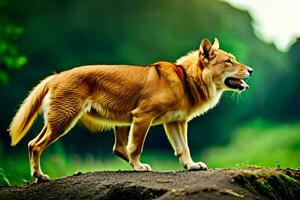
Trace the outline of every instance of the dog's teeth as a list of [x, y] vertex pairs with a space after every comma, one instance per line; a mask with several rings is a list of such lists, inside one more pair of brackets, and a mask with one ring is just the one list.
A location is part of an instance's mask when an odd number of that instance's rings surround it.
[[250, 87], [245, 81], [241, 79], [240, 82], [241, 86], [243, 86], [245, 88], [249, 88]]

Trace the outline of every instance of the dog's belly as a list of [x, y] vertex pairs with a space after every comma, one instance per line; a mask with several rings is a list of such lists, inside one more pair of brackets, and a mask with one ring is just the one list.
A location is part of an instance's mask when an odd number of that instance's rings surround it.
[[131, 125], [131, 121], [129, 120], [120, 120], [102, 117], [100, 116], [96, 116], [89, 113], [86, 113], [81, 116], [80, 120], [89, 130], [93, 132], [97, 132], [111, 129], [115, 127], [116, 126], [129, 126]]
[[[93, 113], [86, 113], [81, 116], [80, 121], [89, 129], [93, 132], [95, 132], [112, 129], [116, 126], [130, 126], [132, 122], [132, 120], [128, 119], [122, 119], [122, 120], [111, 118], [106, 118], [102, 116], [98, 115], [96, 115]], [[186, 113], [182, 111], [172, 111], [158, 117], [154, 119], [151, 125], [158, 125], [174, 121], [184, 121], [188, 118], [187, 117]]]
[[87, 114], [88, 115], [82, 117], [85, 117], [89, 118], [95, 122], [102, 124], [104, 124], [114, 126], [118, 126], [119, 124], [119, 126], [123, 125], [121, 126], [130, 125], [131, 123], [131, 121], [127, 120], [122, 120], [107, 118], [96, 116], [91, 115]]
[[[89, 130], [93, 132], [97, 132], [111, 129], [117, 126], [130, 126], [132, 123], [132, 117], [131, 112], [116, 112], [107, 109], [98, 104], [91, 104], [86, 107], [84, 112], [80, 118], [80, 120]], [[159, 125], [165, 123], [176, 121], [185, 121], [188, 119], [188, 115], [186, 111], [182, 110], [175, 110], [162, 113], [160, 115], [153, 119], [151, 125]]]
[[186, 121], [188, 117], [187, 113], [184, 111], [170, 111], [166, 113], [165, 114], [160, 116], [153, 120], [153, 125], [157, 125], [170, 122], [179, 121]]
[[115, 127], [116, 126], [130, 126], [132, 120], [129, 114], [128, 113], [118, 112], [114, 112], [107, 109], [104, 109], [102, 106], [98, 105], [97, 106], [93, 105], [94, 106], [87, 106], [84, 112], [80, 118], [80, 120], [89, 130], [93, 132], [97, 132], [111, 129]]

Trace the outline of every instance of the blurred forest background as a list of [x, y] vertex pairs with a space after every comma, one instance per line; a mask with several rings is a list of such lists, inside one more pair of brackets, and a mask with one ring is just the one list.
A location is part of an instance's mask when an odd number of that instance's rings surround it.
[[[25, 99], [29, 90], [41, 80], [54, 72], [59, 72], [76, 66], [90, 64], [123, 64], [146, 65], [162, 60], [173, 61], [190, 51], [198, 48], [201, 39], [219, 37], [221, 48], [235, 55], [239, 61], [248, 65], [256, 70], [249, 82], [251, 88], [240, 95], [234, 95], [229, 92], [224, 94], [218, 106], [204, 115], [195, 119], [189, 123], [189, 141], [192, 154], [195, 161], [201, 160], [208, 163], [209, 167], [238, 167], [252, 165], [296, 168], [300, 166], [300, 95], [299, 91], [300, 81], [298, 77], [300, 73], [300, 39], [285, 53], [278, 51], [274, 45], [266, 43], [257, 38], [252, 26], [253, 20], [247, 11], [239, 10], [225, 2], [208, 0], [192, 0], [186, 1], [176, 0], [158, 1], [160, 0], [144, 1], [135, 0], [129, 1], [106, 0], [72, 1], [38, 1], [0, 0], [0, 171], [0, 184], [18, 184], [31, 180], [27, 152], [27, 143], [36, 136], [42, 127], [43, 119], [39, 118], [25, 138], [14, 148], [10, 147], [10, 139], [6, 130], [20, 103]], [[79, 124], [74, 129], [47, 149], [42, 158], [42, 167], [52, 178], [69, 175], [77, 171], [112, 170], [131, 170], [129, 165], [112, 154], [113, 138], [112, 132], [107, 133], [91, 134]], [[142, 160], [152, 165], [154, 170], [175, 170], [182, 169], [169, 144], [161, 126], [152, 127], [147, 137]]]

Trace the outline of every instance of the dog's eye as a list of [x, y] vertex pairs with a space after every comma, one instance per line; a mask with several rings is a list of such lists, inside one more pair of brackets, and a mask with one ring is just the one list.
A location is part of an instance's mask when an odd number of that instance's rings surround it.
[[229, 59], [225, 60], [225, 63], [231, 64], [233, 62]]

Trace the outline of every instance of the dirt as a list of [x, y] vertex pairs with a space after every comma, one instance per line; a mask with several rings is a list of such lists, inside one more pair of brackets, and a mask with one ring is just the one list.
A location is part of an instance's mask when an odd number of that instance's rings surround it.
[[105, 172], [79, 173], [72, 176], [54, 180], [44, 183], [33, 183], [20, 186], [0, 187], [0, 199], [28, 199], [32, 200], [39, 199], [105, 199], [132, 200], [136, 199], [141, 200], [155, 199], [162, 200], [203, 199], [207, 200], [211, 199], [216, 200], [220, 199], [224, 200], [229, 199], [281, 199], [285, 200], [300, 199], [300, 170], [284, 169], [250, 168], [245, 168], [241, 169], [213, 169], [206, 171], [193, 172], [181, 171], [145, 172], [123, 171]]

